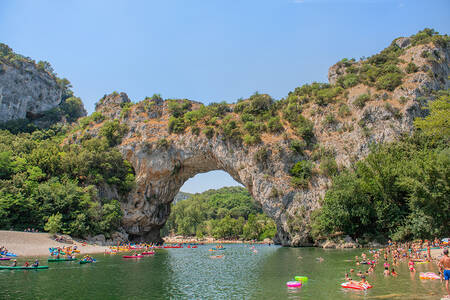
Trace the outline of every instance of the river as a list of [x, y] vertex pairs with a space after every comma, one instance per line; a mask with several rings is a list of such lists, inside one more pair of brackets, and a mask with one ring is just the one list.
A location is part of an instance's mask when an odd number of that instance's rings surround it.
[[[353, 262], [346, 261], [362, 253], [362, 249], [354, 250], [326, 250], [315, 248], [290, 248], [262, 245], [256, 245], [257, 253], [253, 253], [248, 245], [224, 245], [226, 250], [213, 252], [223, 254], [224, 258], [211, 259], [211, 246], [204, 245], [196, 249], [158, 249], [155, 256], [135, 260], [122, 258], [122, 254], [112, 255], [96, 255], [97, 263], [81, 265], [74, 262], [49, 263], [49, 270], [18, 271], [0, 270], [0, 299], [7, 299], [440, 299], [445, 293], [444, 285], [438, 280], [419, 280], [419, 272], [438, 271], [434, 264], [417, 265], [417, 274], [410, 274], [405, 262], [395, 268], [400, 275], [396, 278], [382, 276], [382, 267], [378, 266], [374, 274], [368, 276], [368, 280], [374, 287], [366, 291], [344, 289], [339, 286], [344, 280], [344, 273], [353, 267], [357, 270], [367, 270], [366, 266], [357, 268]], [[295, 275], [309, 276], [309, 280], [300, 288], [286, 288], [286, 282], [292, 280]], [[47, 265], [46, 259], [42, 258], [41, 263]], [[321, 262], [317, 261], [318, 256], [325, 259]], [[18, 259], [19, 264], [25, 260]]]

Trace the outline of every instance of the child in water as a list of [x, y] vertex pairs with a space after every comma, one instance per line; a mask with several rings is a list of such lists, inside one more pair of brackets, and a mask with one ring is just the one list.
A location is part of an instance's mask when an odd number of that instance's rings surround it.
[[394, 268], [392, 268], [391, 275], [393, 276], [397, 276], [398, 274], [398, 272], [397, 274]]
[[386, 276], [389, 276], [390, 274], [389, 268], [387, 267], [386, 266], [383, 274]]

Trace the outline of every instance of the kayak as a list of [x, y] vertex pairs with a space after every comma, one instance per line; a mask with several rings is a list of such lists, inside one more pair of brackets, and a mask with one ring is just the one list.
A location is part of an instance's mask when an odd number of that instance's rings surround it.
[[371, 286], [373, 285], [367, 284], [358, 283], [352, 282], [346, 282], [341, 284], [341, 287], [346, 288], [361, 290], [365, 290], [373, 287]]
[[34, 269], [34, 270], [39, 269], [47, 269], [50, 267], [46, 266], [31, 267], [19, 266], [14, 267], [10, 266], [0, 266], [0, 269], [7, 269], [12, 270], [17, 269], [21, 270]]
[[66, 258], [58, 258], [60, 259], [54, 258], [50, 258], [49, 257], [48, 262], [52, 262], [67, 261], [74, 261], [78, 259], [76, 258], [70, 258], [72, 259]]
[[153, 255], [156, 253], [154, 252], [144, 252], [140, 255]]
[[133, 256], [123, 256], [123, 258], [142, 258], [145, 256], [141, 255], [137, 255]]
[[9, 260], [12, 258], [8, 257], [0, 257], [0, 260]]
[[0, 254], [7, 256], [13, 257], [17, 257], [17, 255], [13, 253], [9, 252], [5, 253], [6, 252], [1, 252]]

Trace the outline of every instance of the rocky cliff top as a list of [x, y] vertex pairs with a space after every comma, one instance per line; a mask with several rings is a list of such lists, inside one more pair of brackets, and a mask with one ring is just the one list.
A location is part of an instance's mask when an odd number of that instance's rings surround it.
[[[218, 169], [226, 171], [236, 180], [245, 186], [267, 214], [275, 220], [278, 230], [275, 241], [284, 245], [311, 245], [309, 221], [311, 212], [320, 206], [320, 200], [331, 183], [331, 176], [366, 156], [371, 144], [389, 142], [413, 131], [413, 119], [426, 113], [422, 108], [427, 101], [432, 100], [434, 91], [449, 88], [449, 38], [425, 29], [412, 37], [397, 39], [381, 53], [360, 61], [344, 59], [329, 69], [330, 83], [315, 83], [299, 87], [277, 102], [268, 95], [254, 94], [250, 98], [235, 104], [215, 103], [208, 106], [187, 100], [163, 100], [157, 95], [132, 105], [124, 93], [107, 96], [97, 106], [96, 118], [88, 117], [83, 120], [83, 127], [69, 139], [74, 143], [86, 134], [93, 135], [101, 134], [101, 129], [106, 123], [117, 122], [127, 127], [118, 146], [123, 155], [135, 167], [137, 187], [122, 205], [124, 212], [124, 227], [134, 240], [160, 240], [159, 230], [164, 224], [170, 212], [170, 204], [185, 181], [199, 173]], [[98, 115], [107, 116], [106, 121]]]
[[[42, 61], [36, 62], [30, 58], [15, 53], [7, 45], [0, 43], [0, 123], [16, 120], [28, 120], [38, 121], [44, 117], [46, 113], [53, 110], [53, 119], [57, 113], [56, 111], [59, 107], [63, 110], [76, 103], [78, 106], [76, 114], [80, 116], [87, 115], [81, 101], [74, 101], [70, 104], [66, 104], [65, 100], [73, 96], [70, 86], [70, 82], [66, 79], [61, 79], [57, 77], [49, 63]], [[62, 112], [59, 120], [65, 115]]]

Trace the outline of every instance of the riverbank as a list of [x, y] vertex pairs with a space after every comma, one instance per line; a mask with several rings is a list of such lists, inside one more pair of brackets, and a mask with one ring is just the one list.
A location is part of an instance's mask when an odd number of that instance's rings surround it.
[[54, 247], [72, 246], [76, 245], [82, 254], [91, 253], [89, 254], [102, 253], [109, 248], [104, 246], [90, 245], [82, 246], [82, 243], [74, 241], [73, 244], [70, 244], [58, 242], [53, 239], [51, 234], [47, 233], [32, 233], [28, 232], [6, 231], [0, 230], [0, 246], [5, 246], [9, 251], [21, 256], [49, 256], [49, 248]]
[[189, 243], [208, 244], [274, 244], [272, 240], [270, 239], [266, 239], [263, 241], [254, 241], [234, 240], [216, 239], [212, 237], [208, 237], [200, 239], [195, 237], [173, 236], [168, 236], [163, 238], [164, 242], [164, 243], [171, 244]]

